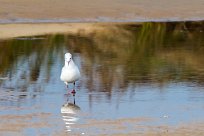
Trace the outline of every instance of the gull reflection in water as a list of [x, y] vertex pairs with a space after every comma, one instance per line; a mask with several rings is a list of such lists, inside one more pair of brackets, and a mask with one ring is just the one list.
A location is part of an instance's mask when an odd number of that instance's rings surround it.
[[62, 118], [64, 120], [66, 127], [66, 131], [72, 131], [72, 125], [76, 124], [79, 119], [78, 114], [80, 111], [80, 107], [75, 104], [75, 100], [74, 103], [68, 102], [67, 102], [64, 104], [63, 104], [61, 108]]

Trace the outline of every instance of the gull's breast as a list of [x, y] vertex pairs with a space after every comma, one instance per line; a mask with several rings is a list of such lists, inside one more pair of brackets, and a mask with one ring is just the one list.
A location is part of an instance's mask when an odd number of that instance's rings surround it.
[[77, 67], [71, 68], [67, 67], [63, 67], [62, 70], [61, 74], [60, 79], [65, 82], [72, 83], [78, 80], [80, 76], [80, 73]]

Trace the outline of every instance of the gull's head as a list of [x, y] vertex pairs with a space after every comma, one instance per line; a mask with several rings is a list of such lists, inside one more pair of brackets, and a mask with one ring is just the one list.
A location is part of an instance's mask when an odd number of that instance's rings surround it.
[[72, 59], [72, 55], [70, 53], [66, 53], [65, 56], [65, 61], [70, 61]]
[[65, 56], [65, 62], [68, 63], [69, 66], [69, 63], [72, 59], [72, 55], [70, 53], [66, 53]]

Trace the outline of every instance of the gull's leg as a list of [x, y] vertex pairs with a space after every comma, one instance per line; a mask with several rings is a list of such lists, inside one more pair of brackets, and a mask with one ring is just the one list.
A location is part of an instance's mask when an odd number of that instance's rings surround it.
[[67, 82], [63, 82], [66, 84], [67, 90], [68, 88], [68, 83]]
[[69, 94], [70, 94], [69, 90], [68, 89], [68, 82], [64, 82], [66, 85], [68, 95]]
[[75, 104], [75, 94], [74, 96], [74, 106]]
[[74, 97], [76, 93], [75, 88], [75, 82], [72, 84], [74, 84], [74, 88], [72, 92], [71, 92], [73, 95]]

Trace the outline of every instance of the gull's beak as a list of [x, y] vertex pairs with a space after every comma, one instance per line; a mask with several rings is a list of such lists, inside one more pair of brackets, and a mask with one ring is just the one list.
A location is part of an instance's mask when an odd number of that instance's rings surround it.
[[68, 67], [71, 60], [71, 57], [70, 60], [68, 62]]

